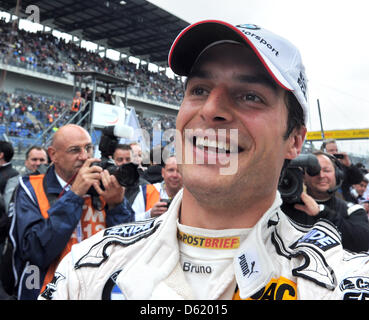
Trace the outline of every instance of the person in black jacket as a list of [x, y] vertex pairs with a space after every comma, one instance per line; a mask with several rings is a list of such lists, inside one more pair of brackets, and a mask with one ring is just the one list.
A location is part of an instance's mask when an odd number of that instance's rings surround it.
[[14, 150], [12, 144], [6, 141], [0, 141], [0, 299], [11, 299], [11, 295], [9, 295], [6, 289], [8, 289], [8, 285], [7, 281], [9, 277], [7, 272], [8, 270], [9, 262], [11, 258], [9, 255], [10, 253], [7, 241], [11, 222], [11, 218], [8, 215], [7, 202], [10, 197], [6, 193], [8, 181], [12, 178], [19, 175], [18, 171], [13, 168], [11, 162], [14, 154]]
[[18, 171], [13, 168], [11, 163], [11, 159], [12, 159], [14, 154], [14, 150], [12, 145], [10, 142], [4, 141], [0, 141], [0, 193], [2, 193], [3, 195], [6, 185], [6, 184], [9, 178], [13, 177], [19, 174]]
[[342, 235], [342, 242], [345, 249], [356, 252], [368, 251], [369, 247], [369, 224], [367, 214], [362, 206], [345, 201], [336, 196], [336, 192], [341, 184], [344, 175], [337, 165], [335, 158], [328, 154], [319, 151], [314, 153], [317, 156], [321, 169], [320, 173], [313, 177], [306, 174], [304, 180], [306, 187], [306, 192], [301, 193], [301, 199], [303, 203], [293, 204], [295, 205], [284, 203], [282, 207], [283, 211], [294, 221], [304, 225], [311, 226], [320, 219], [325, 219], [330, 221], [335, 225]]
[[10, 224], [10, 218], [8, 217], [7, 206], [7, 197], [5, 197], [5, 193], [8, 180], [19, 175], [18, 171], [12, 167], [11, 160], [14, 154], [14, 150], [12, 144], [6, 141], [0, 141], [0, 250], [2, 247], [3, 242], [7, 236]]
[[338, 165], [342, 168], [344, 174], [343, 178], [342, 183], [338, 190], [339, 194], [336, 194], [346, 201], [351, 201], [350, 189], [352, 185], [360, 183], [363, 177], [363, 174], [360, 168], [354, 165], [351, 161], [347, 153], [339, 150], [335, 139], [328, 139], [323, 142], [321, 147], [321, 151], [325, 152], [335, 157], [339, 161]]

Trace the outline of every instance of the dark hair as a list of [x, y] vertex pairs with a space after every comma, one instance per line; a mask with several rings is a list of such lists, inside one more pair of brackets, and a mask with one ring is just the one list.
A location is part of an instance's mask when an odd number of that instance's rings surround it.
[[0, 153], [3, 153], [4, 155], [4, 159], [6, 162], [10, 162], [14, 154], [14, 150], [12, 144], [9, 142], [5, 141], [1, 140], [3, 141], [0, 141]]
[[26, 151], [25, 158], [28, 159], [29, 155], [30, 152], [35, 149], [35, 150], [44, 151], [45, 151], [45, 152], [47, 156], [47, 153], [45, 149], [40, 146], [32, 146]]
[[132, 149], [130, 145], [128, 144], [117, 144], [114, 150], [114, 152], [118, 149], [131, 151]]
[[288, 113], [287, 118], [287, 128], [286, 132], [284, 136], [284, 139], [286, 139], [290, 136], [294, 129], [300, 130], [304, 125], [305, 127], [305, 116], [303, 110], [301, 106], [292, 92], [287, 92], [285, 100], [286, 105]]
[[335, 139], [326, 139], [328, 140], [324, 140], [320, 148], [321, 151], [326, 151], [326, 145], [331, 143], [335, 143], [335, 144], [337, 143]]

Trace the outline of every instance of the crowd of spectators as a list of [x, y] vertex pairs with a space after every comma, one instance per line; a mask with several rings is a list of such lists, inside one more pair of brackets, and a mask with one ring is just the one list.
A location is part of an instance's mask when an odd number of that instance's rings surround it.
[[70, 41], [68, 43], [65, 39], [56, 37], [50, 33], [39, 31], [35, 33], [15, 28], [8, 22], [3, 19], [0, 22], [0, 60], [5, 63], [59, 77], [68, 78], [71, 71], [92, 71], [101, 72], [117, 76], [133, 81], [134, 85], [129, 88], [129, 93], [134, 95], [161, 102], [178, 105], [179, 104], [178, 95], [173, 93], [181, 93], [182, 83], [181, 79], [177, 77], [173, 79], [166, 76], [165, 72], [149, 72], [147, 64], [136, 64], [131, 62], [125, 57], [117, 61], [102, 56], [95, 52], [89, 51]]
[[0, 124], [9, 136], [33, 138], [38, 137], [42, 130], [57, 119], [67, 104], [67, 101], [44, 96], [39, 94], [21, 93], [11, 93], [3, 91], [0, 94]]
[[[69, 100], [40, 94], [27, 92], [17, 90], [13, 93], [0, 91], [0, 134], [5, 133], [11, 138], [26, 138], [31, 141], [27, 145], [24, 139], [19, 139], [19, 141], [13, 140], [14, 145], [19, 147], [20, 144], [26, 147], [39, 137], [48, 126], [54, 124], [56, 129], [66, 121], [55, 122], [59, 117], [67, 108], [69, 110], [71, 103]], [[141, 128], [148, 131], [151, 138], [153, 134], [153, 126], [159, 123], [162, 131], [175, 127], [175, 123], [176, 117], [171, 115], [158, 115], [154, 117], [148, 117], [138, 114], [138, 118]], [[68, 120], [72, 115], [68, 113], [63, 120]]]

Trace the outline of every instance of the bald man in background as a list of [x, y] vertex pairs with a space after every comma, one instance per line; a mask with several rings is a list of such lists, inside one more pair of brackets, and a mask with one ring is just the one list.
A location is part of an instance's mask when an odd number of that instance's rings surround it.
[[[70, 250], [72, 245], [81, 241], [107, 227], [134, 220], [134, 213], [124, 198], [125, 189], [118, 182], [115, 177], [99, 166], [93, 165], [100, 159], [92, 158], [93, 148], [91, 137], [85, 129], [77, 125], [71, 124], [60, 128], [55, 134], [51, 145], [48, 149], [49, 156], [53, 164], [44, 175], [27, 176], [22, 178], [21, 187], [18, 191], [15, 203], [15, 220], [13, 234], [16, 249], [15, 258], [15, 266], [17, 270], [16, 288], [18, 293], [18, 299], [36, 299], [45, 279], [46, 283], [51, 281], [58, 263]], [[92, 197], [97, 197], [101, 207], [95, 207]]]

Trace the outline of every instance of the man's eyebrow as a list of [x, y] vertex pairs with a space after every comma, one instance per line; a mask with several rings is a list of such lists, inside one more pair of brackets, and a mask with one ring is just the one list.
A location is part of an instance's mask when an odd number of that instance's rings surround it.
[[[272, 89], [273, 91], [277, 91], [278, 87], [279, 87], [277, 84], [270, 76], [262, 74], [254, 75], [246, 75], [240, 74], [235, 77], [236, 80], [243, 83], [258, 84], [265, 85]], [[186, 80], [185, 85], [185, 89], [187, 86], [187, 84], [189, 80], [193, 78], [212, 79], [213, 77], [211, 73], [211, 72], [204, 70], [199, 69], [195, 69], [191, 73]]]
[[186, 79], [184, 85], [184, 89], [186, 89], [189, 81], [193, 78], [197, 78], [208, 79], [212, 78], [211, 73], [207, 71], [199, 69], [195, 69], [191, 71], [191, 72]]
[[249, 83], [254, 84], [258, 84], [265, 85], [269, 87], [275, 91], [277, 91], [278, 87], [277, 83], [269, 76], [265, 75], [239, 75], [235, 78], [241, 82]]
[[212, 76], [211, 72], [201, 69], [196, 69], [192, 70], [187, 79], [196, 78], [212, 78]]

